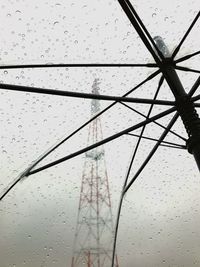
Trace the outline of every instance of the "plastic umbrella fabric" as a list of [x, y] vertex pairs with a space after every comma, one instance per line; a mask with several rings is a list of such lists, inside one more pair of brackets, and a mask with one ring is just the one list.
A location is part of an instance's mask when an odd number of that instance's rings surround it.
[[[198, 88], [200, 84], [198, 59], [199, 53], [199, 16], [198, 3], [185, 1], [181, 5], [176, 1], [164, 4], [157, 1], [103, 1], [81, 2], [39, 2], [29, 3], [9, 1], [2, 6], [1, 80], [2, 112], [2, 158], [1, 199], [2, 227], [5, 233], [1, 237], [3, 266], [17, 265], [38, 266], [69, 266], [70, 250], [73, 237], [75, 214], [78, 200], [83, 154], [93, 148], [103, 144], [107, 153], [108, 168], [112, 187], [116, 225], [114, 248], [117, 243], [117, 232], [119, 242], [118, 249], [121, 265], [128, 266], [135, 262], [136, 266], [161, 266], [165, 264], [177, 266], [199, 265], [198, 234], [197, 222], [199, 217], [198, 181], [198, 170], [192, 155], [187, 153], [188, 137], [194, 136], [189, 128], [191, 120], [198, 124], [198, 114], [191, 111], [196, 119], [186, 118], [191, 109], [187, 107], [188, 100], [198, 110]], [[87, 126], [94, 118], [90, 119], [90, 102], [93, 98], [101, 100], [102, 112], [96, 116], [101, 116], [104, 127], [104, 139], [99, 143], [86, 146]], [[187, 96], [185, 101], [185, 95], [179, 100], [172, 88], [176, 87], [175, 75], [169, 74], [169, 67], [176, 71]], [[100, 79], [100, 95], [91, 94], [91, 84], [96, 77]], [[126, 252], [122, 251], [125, 243]], [[124, 206], [121, 212], [122, 202]]]

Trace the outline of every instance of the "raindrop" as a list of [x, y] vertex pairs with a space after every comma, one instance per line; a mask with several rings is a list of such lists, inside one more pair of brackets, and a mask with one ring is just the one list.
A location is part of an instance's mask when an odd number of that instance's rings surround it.
[[32, 236], [30, 235], [28, 235], [29, 240]]
[[68, 34], [68, 31], [66, 30], [65, 29], [64, 34]]
[[11, 14], [9, 13], [8, 12], [7, 17], [11, 17]]
[[53, 23], [54, 26], [58, 24], [60, 22], [56, 21]]
[[22, 12], [20, 10], [16, 10], [15, 13], [19, 13], [18, 14]]
[[152, 17], [154, 17], [158, 14], [154, 13], [153, 12]]
[[169, 18], [170, 17], [165, 17], [164, 19], [166, 22]]
[[6, 69], [4, 72], [5, 75], [9, 73], [8, 72]]

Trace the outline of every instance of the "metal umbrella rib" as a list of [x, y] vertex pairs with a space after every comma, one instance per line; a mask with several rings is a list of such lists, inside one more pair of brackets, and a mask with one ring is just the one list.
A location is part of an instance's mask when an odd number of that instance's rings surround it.
[[135, 29], [145, 45], [158, 65], [159, 67], [160, 63], [160, 60], [151, 46], [149, 41], [143, 31], [136, 18], [135, 19], [135, 14], [133, 12], [133, 8], [131, 8], [131, 3], [125, 0], [118, 0], [119, 3], [129, 19]]
[[[146, 116], [142, 113], [135, 109], [124, 103], [120, 102], [120, 103], [131, 110], [140, 115], [146, 118]], [[176, 136], [186, 142], [188, 140], [174, 131], [173, 130], [169, 130], [169, 133], [174, 134], [172, 135]], [[159, 126], [164, 129], [166, 129], [166, 127], [158, 122], [156, 121], [152, 122], [152, 123]]]
[[88, 99], [108, 100], [109, 101], [118, 101], [135, 103], [148, 104], [156, 104], [161, 105], [174, 106], [175, 103], [173, 101], [159, 100], [146, 99], [138, 98], [123, 97], [103, 95], [99, 95], [88, 93], [75, 92], [62, 90], [46, 89], [35, 87], [7, 84], [0, 84], [0, 88], [2, 89], [14, 91], [25, 92], [53, 95], [59, 96], [74, 97]]
[[99, 68], [106, 67], [104, 68], [117, 67], [131, 67], [129, 68], [136, 67], [142, 67], [153, 68], [158, 66], [154, 63], [140, 64], [134, 64], [128, 63], [130, 64], [114, 63], [80, 63], [74, 64], [76, 63], [71, 64], [59, 63], [50, 63], [48, 64], [30, 64], [12, 65], [0, 65], [0, 69], [4, 70], [7, 69], [25, 69], [48, 68], [84, 68], [82, 67], [89, 68]]
[[[186, 146], [184, 145], [182, 145], [170, 142], [164, 141], [162, 141], [160, 145], [161, 146], [169, 147], [170, 148], [185, 149], [186, 149]], [[151, 141], [158, 142], [158, 139], [153, 138], [151, 137], [143, 136], [140, 138], [145, 139]], [[136, 134], [130, 133], [126, 134], [134, 137], [139, 137], [141, 136]]]
[[200, 51], [196, 51], [198, 52], [195, 52], [191, 54], [185, 56], [176, 60], [175, 61], [176, 64], [187, 60], [191, 58], [200, 54]]
[[174, 51], [172, 55], [173, 60], [179, 51], [182, 45], [189, 34], [196, 23], [200, 16], [200, 11], [199, 11], [189, 27], [185, 34], [178, 45]]
[[163, 133], [154, 147], [147, 157], [144, 162], [138, 170], [127, 186], [124, 188], [123, 193], [123, 197], [126, 193], [130, 188], [139, 175], [143, 170], [152, 157], [155, 153], [159, 146], [162, 141], [165, 138], [169, 131], [172, 127], [178, 118], [179, 115], [176, 111], [176, 114], [175, 114], [166, 128]]
[[176, 64], [175, 69], [182, 71], [191, 72], [196, 73], [200, 73], [200, 70], [193, 69], [181, 66], [177, 66]]

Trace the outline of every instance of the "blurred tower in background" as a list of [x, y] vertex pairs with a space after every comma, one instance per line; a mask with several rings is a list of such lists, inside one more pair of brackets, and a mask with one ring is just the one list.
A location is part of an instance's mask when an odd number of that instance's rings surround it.
[[[105, 161], [103, 145], [85, 153], [85, 160], [83, 170], [80, 196], [77, 221], [74, 243], [72, 262], [72, 267], [111, 267], [112, 257], [112, 250], [114, 231], [112, 217], [111, 202], [109, 188], [108, 178]], [[100, 117], [98, 117], [90, 123], [88, 137], [88, 145], [95, 143], [103, 139]], [[100, 105], [99, 100], [91, 100], [91, 116], [93, 116], [100, 112]], [[92, 94], [99, 94], [99, 80], [95, 79], [92, 86]], [[117, 254], [115, 257], [115, 267], [118, 267]]]

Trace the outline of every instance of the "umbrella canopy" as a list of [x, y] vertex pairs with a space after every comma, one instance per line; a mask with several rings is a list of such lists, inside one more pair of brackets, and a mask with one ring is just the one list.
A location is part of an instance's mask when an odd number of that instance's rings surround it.
[[[176, 113], [175, 99], [161, 65], [164, 56], [173, 57], [173, 65], [186, 92], [191, 95], [198, 111], [199, 59], [199, 33], [200, 29], [198, 1], [148, 1], [105, 1], [101, 0], [85, 1], [13, 1], [5, 0], [1, 7], [1, 21], [0, 30], [2, 38], [0, 59], [1, 129], [1, 168], [0, 189], [1, 195], [0, 212], [1, 216], [0, 255], [2, 266], [70, 266], [80, 191], [84, 154], [93, 144], [88, 144], [87, 139], [91, 108], [91, 98], [101, 99], [103, 141], [110, 185], [114, 222], [119, 216], [119, 202], [122, 195], [123, 201], [116, 245], [120, 266], [196, 266], [200, 265], [199, 230], [200, 208], [199, 185], [199, 172], [193, 157], [186, 149], [187, 134], [180, 118]], [[100, 95], [91, 94], [94, 79], [99, 79]]]

